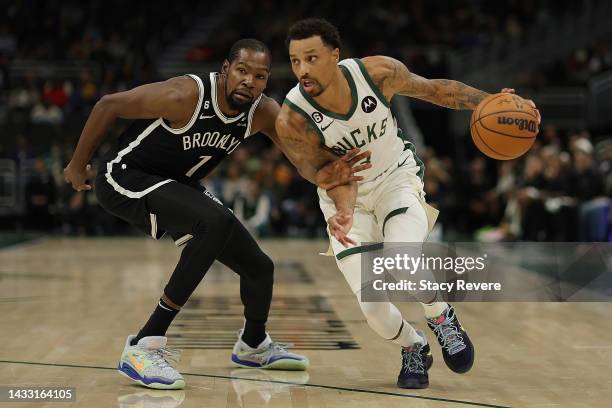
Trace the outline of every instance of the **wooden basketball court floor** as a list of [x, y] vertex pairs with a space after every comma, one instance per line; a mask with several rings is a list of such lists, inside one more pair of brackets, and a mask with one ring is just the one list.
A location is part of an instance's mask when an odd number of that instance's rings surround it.
[[[276, 340], [295, 344], [293, 349], [310, 357], [311, 367], [306, 373], [239, 369], [230, 365], [230, 350], [242, 321], [237, 275], [219, 265], [215, 265], [169, 330], [170, 345], [183, 349], [179, 368], [188, 383], [184, 391], [152, 391], [135, 385], [114, 371], [127, 334], [136, 332], [154, 307], [180, 251], [169, 241], [156, 242], [142, 238], [98, 239], [44, 239], [0, 250], [0, 386], [59, 386], [76, 388], [76, 402], [0, 403], [0, 407], [174, 407], [459, 407], [463, 406], [520, 407], [612, 407], [612, 311], [608, 303], [456, 303], [456, 308], [477, 349], [474, 368], [464, 376], [452, 373], [445, 365], [431, 331], [424, 329], [433, 345], [434, 364], [430, 372], [430, 388], [423, 390], [402, 390], [394, 387], [400, 364], [399, 348], [379, 338], [368, 326], [332, 258], [316, 255], [327, 248], [324, 241], [263, 241], [262, 246], [277, 263], [276, 280], [269, 330]], [[425, 327], [420, 305], [399, 304], [406, 317], [421, 328]]]

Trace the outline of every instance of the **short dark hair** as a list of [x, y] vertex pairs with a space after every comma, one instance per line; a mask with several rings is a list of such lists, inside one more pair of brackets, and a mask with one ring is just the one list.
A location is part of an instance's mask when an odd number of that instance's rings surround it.
[[269, 49], [266, 44], [256, 39], [250, 38], [242, 39], [235, 42], [230, 49], [227, 59], [231, 64], [237, 57], [241, 50], [245, 49], [252, 50], [266, 54], [271, 60], [271, 54]]
[[290, 27], [286, 39], [286, 46], [288, 47], [291, 40], [299, 40], [309, 38], [315, 36], [320, 36], [324, 44], [332, 48], [341, 48], [341, 39], [337, 28], [327, 20], [318, 18], [309, 18], [298, 21]]

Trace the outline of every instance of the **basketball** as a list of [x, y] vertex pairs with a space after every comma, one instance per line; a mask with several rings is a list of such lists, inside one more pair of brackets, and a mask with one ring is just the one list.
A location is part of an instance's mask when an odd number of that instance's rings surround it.
[[509, 93], [499, 93], [488, 96], [480, 103], [472, 114], [470, 128], [473, 142], [480, 151], [489, 157], [499, 160], [510, 160], [521, 156], [531, 148], [539, 131], [536, 111], [520, 97]]

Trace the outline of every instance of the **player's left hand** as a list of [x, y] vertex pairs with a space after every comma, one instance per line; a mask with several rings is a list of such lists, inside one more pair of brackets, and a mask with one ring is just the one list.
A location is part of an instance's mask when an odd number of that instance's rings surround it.
[[353, 216], [352, 212], [347, 212], [339, 211], [327, 220], [329, 228], [331, 234], [337, 240], [345, 247], [349, 247], [349, 244], [354, 245], [358, 245], [355, 241], [348, 237], [348, 234], [352, 226], [353, 220]]
[[353, 149], [348, 151], [345, 155], [327, 164], [317, 171], [315, 179], [317, 186], [325, 190], [329, 190], [338, 186], [360, 181], [364, 178], [354, 174], [372, 167], [371, 163], [356, 165], [360, 162], [371, 155], [370, 151], [361, 152], [360, 149]]
[[[532, 99], [525, 99], [517, 95], [516, 95], [524, 101], [529, 105], [533, 107], [537, 116], [538, 125], [542, 124], [541, 123], [541, 117], [540, 113]], [[515, 94], [515, 89], [511, 88], [503, 88], [500, 93], [508, 93]]]

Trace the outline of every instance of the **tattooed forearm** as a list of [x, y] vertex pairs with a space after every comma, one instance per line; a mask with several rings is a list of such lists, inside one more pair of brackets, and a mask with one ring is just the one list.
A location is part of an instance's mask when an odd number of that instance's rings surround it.
[[387, 61], [387, 69], [374, 80], [381, 90], [386, 90], [386, 93], [405, 95], [421, 99], [435, 104], [453, 109], [474, 109], [489, 94], [458, 81], [443, 79], [435, 79], [431, 80], [422, 77], [409, 71], [407, 67], [401, 62], [397, 60], [389, 58]]
[[476, 89], [458, 81], [442, 79], [429, 80], [433, 90], [433, 94], [428, 95], [428, 101], [453, 109], [475, 109], [480, 102], [490, 94]]

